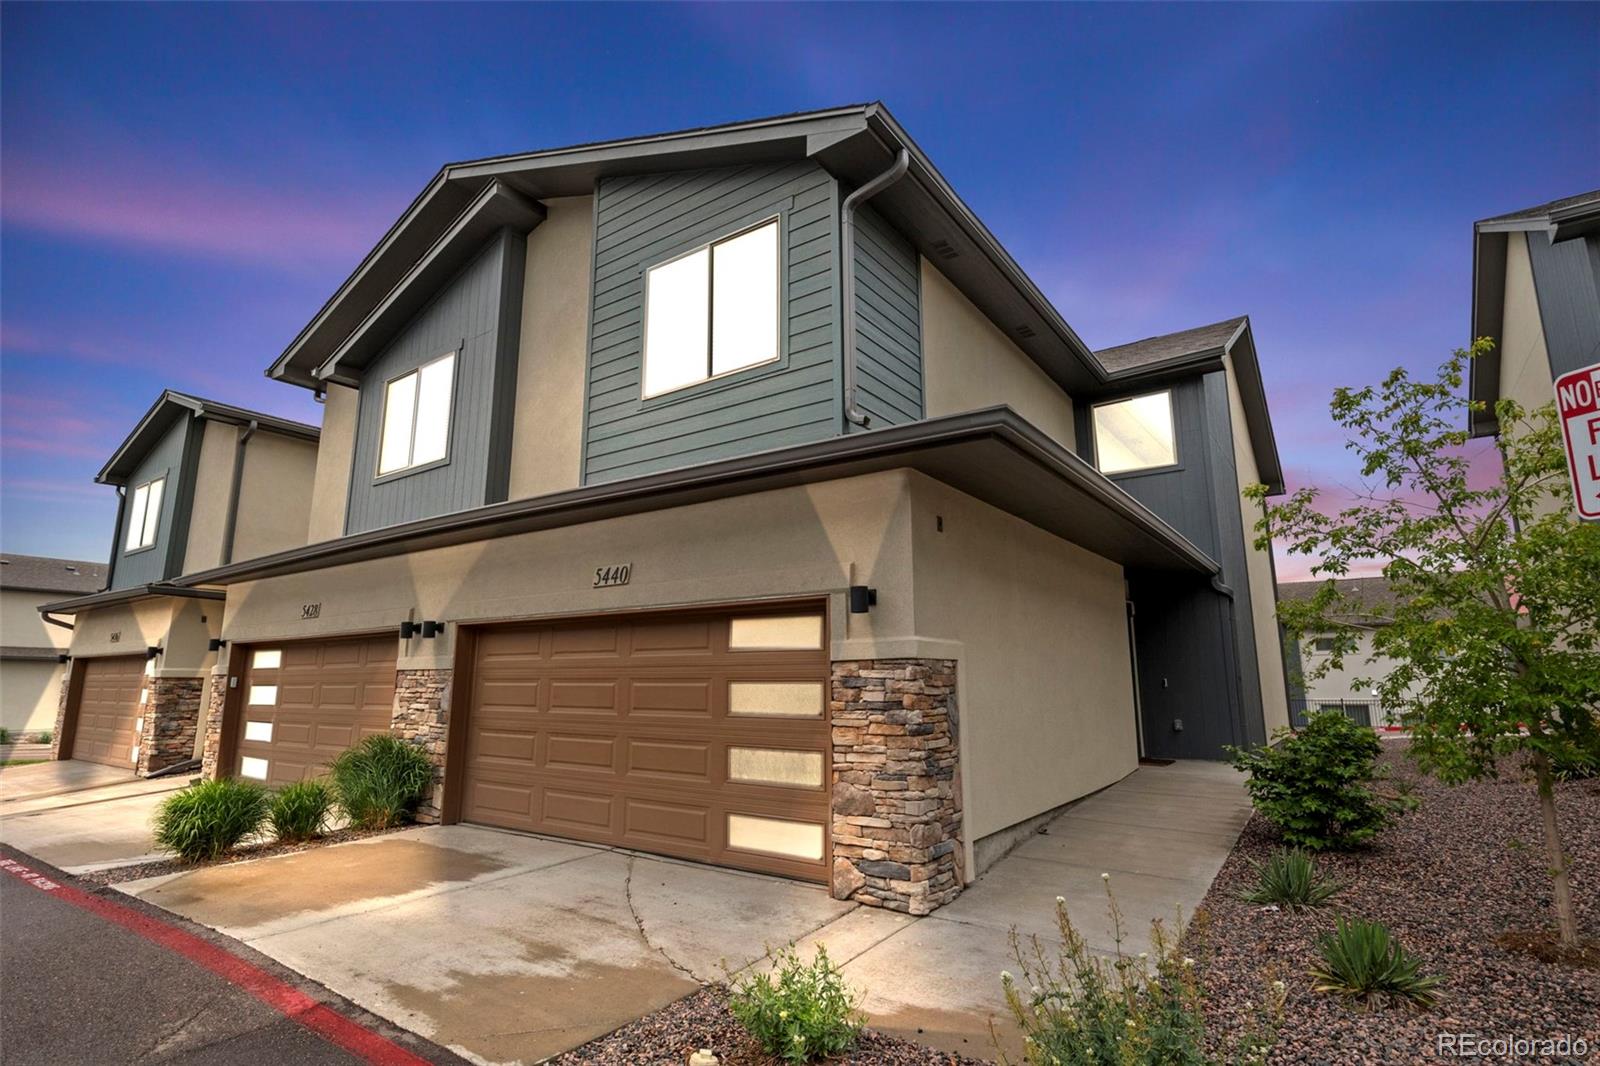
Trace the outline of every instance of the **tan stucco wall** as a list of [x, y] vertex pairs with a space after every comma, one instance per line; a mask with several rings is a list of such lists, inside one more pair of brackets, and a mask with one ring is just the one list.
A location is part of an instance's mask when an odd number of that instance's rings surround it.
[[229, 495], [239, 427], [215, 420], [202, 420], [202, 442], [195, 474], [195, 488], [183, 572], [188, 573], [219, 566], [222, 561], [222, 547], [226, 529]]
[[584, 196], [545, 200], [547, 218], [528, 235], [509, 489], [509, 499], [525, 498], [576, 487], [580, 484], [585, 371], [593, 237], [593, 197]]
[[84, 611], [75, 616], [71, 652], [74, 658], [102, 657], [143, 654], [148, 647], [161, 646], [165, 652], [158, 658], [155, 677], [207, 677], [217, 656], [206, 647], [211, 638], [221, 635], [224, 601], [204, 600], [182, 597], [153, 597], [129, 603]]
[[307, 544], [337, 538], [344, 534], [359, 396], [355, 389], [329, 384], [323, 407], [323, 422], [317, 451], [308, 520]]
[[[1370, 682], [1385, 678], [1394, 667], [1394, 662], [1386, 657], [1373, 655], [1371, 630], [1355, 630], [1357, 649], [1344, 657], [1342, 669], [1329, 668], [1324, 676], [1314, 679], [1304, 677], [1303, 681], [1308, 702], [1323, 700], [1370, 700], [1375, 699]], [[1306, 675], [1326, 664], [1330, 654], [1316, 651], [1314, 635], [1303, 640], [1300, 651], [1302, 668]], [[1410, 692], [1415, 695], [1417, 690], [1414, 686]]]
[[[267, 432], [258, 432], [245, 447], [232, 561], [240, 561], [307, 544], [314, 480], [317, 472], [318, 452], [317, 443]], [[220, 490], [225, 497], [228, 490], [226, 484]]]
[[1137, 743], [1122, 567], [922, 475], [912, 475], [916, 629], [929, 643], [947, 643], [947, 653], [958, 660], [961, 771], [967, 844], [1108, 785], [1137, 768]]
[[1525, 234], [1515, 232], [1508, 234], [1503, 319], [1500, 358], [1500, 395], [1514, 400], [1530, 411], [1554, 400], [1551, 370], [1534, 283]]
[[[0, 644], [21, 647], [53, 647], [65, 649], [71, 644], [71, 631], [44, 622], [37, 609], [39, 605], [64, 599], [72, 594], [63, 592], [45, 593], [0, 588]], [[72, 616], [56, 616], [70, 622]]]
[[1247, 570], [1264, 719], [1267, 735], [1289, 723], [1285, 668], [1277, 622], [1276, 585], [1270, 551], [1255, 548], [1256, 524], [1262, 516], [1262, 508], [1243, 497], [1242, 488], [1260, 481], [1260, 475], [1251, 445], [1244, 407], [1231, 357], [1226, 364], [1230, 417], [1238, 482], [1236, 494], [1243, 524]]
[[[914, 654], [910, 592], [909, 501], [904, 472], [888, 472], [559, 529], [519, 535], [230, 586], [225, 635], [234, 642], [273, 641], [386, 630], [409, 618], [470, 622], [809, 595], [831, 595], [835, 657], [876, 653], [880, 647], [892, 647], [896, 654]], [[451, 667], [453, 626], [442, 637], [413, 640], [402, 652], [403, 668]], [[880, 588], [880, 605], [868, 616], [845, 617], [842, 604], [853, 567], [857, 580]], [[629, 586], [593, 589], [595, 568], [617, 564], [632, 564]], [[303, 620], [303, 606], [320, 604], [316, 619]]]
[[1071, 451], [1076, 452], [1072, 399], [978, 310], [929, 260], [921, 259], [922, 329], [925, 413], [929, 418], [1005, 404]]
[[53, 661], [0, 660], [0, 726], [14, 734], [53, 730], [59, 704], [60, 689], [66, 666]]

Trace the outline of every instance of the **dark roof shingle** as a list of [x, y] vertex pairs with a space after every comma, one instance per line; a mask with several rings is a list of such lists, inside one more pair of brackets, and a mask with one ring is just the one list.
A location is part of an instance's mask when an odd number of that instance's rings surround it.
[[1238, 316], [1224, 321], [1145, 339], [1097, 351], [1093, 354], [1111, 374], [1145, 367], [1220, 348], [1232, 339], [1247, 319], [1243, 316]]
[[[1334, 580], [1338, 591], [1352, 601], [1353, 610], [1334, 616], [1335, 620], [1354, 623], [1379, 624], [1390, 615], [1395, 599], [1384, 577], [1360, 577]], [[1278, 585], [1279, 599], [1287, 601], [1308, 601], [1326, 583], [1326, 579], [1296, 582], [1283, 582]]]
[[71, 593], [87, 593], [99, 591], [105, 587], [107, 578], [107, 564], [86, 561], [11, 554], [0, 555], [0, 589]]
[[1575, 206], [1593, 201], [1600, 201], [1600, 188], [1493, 217], [1479, 220], [1479, 224], [1507, 222], [1536, 219], [1547, 216], [1553, 212], [1561, 209]]

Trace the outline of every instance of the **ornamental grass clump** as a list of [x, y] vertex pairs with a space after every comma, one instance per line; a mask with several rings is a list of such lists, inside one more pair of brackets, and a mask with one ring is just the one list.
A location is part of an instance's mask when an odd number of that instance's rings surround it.
[[1374, 786], [1381, 743], [1370, 728], [1360, 726], [1336, 710], [1313, 713], [1301, 731], [1278, 730], [1273, 745], [1251, 749], [1228, 748], [1235, 768], [1249, 775], [1246, 785], [1253, 807], [1277, 828], [1287, 845], [1311, 851], [1351, 849], [1367, 844], [1390, 819], [1391, 807], [1378, 794]]
[[1335, 931], [1322, 937], [1318, 945], [1321, 962], [1310, 970], [1314, 991], [1340, 996], [1360, 1007], [1370, 1009], [1385, 1005], [1399, 1005], [1422, 1009], [1432, 1007], [1437, 1001], [1437, 990], [1442, 978], [1421, 973], [1421, 959], [1407, 953], [1383, 923], [1341, 918], [1336, 923]]
[[304, 842], [322, 835], [335, 805], [335, 797], [331, 786], [322, 779], [309, 779], [287, 785], [272, 796], [268, 819], [278, 840], [288, 843]]
[[271, 797], [264, 788], [251, 782], [226, 778], [202, 781], [172, 794], [162, 802], [155, 817], [154, 834], [157, 844], [174, 852], [183, 860], [191, 862], [215, 860], [242, 841], [258, 832], [268, 816]]
[[[1020, 980], [1007, 971], [1001, 975], [1003, 993], [1011, 1016], [1023, 1034], [1023, 1063], [1027, 1066], [1211, 1066], [1215, 1063], [1263, 1064], [1280, 1023], [1287, 990], [1282, 981], [1271, 981], [1253, 1019], [1220, 1060], [1208, 1054], [1200, 982], [1194, 958], [1181, 955], [1177, 941], [1161, 920], [1152, 921], [1149, 951], [1130, 956], [1124, 949], [1123, 917], [1104, 874], [1115, 949], [1110, 959], [1093, 952], [1071, 919], [1064, 899], [1058, 896], [1055, 910], [1060, 943], [1050, 952], [1037, 935], [1023, 940], [1013, 928], [1010, 947], [1022, 973]], [[1012, 1064], [991, 1022], [1001, 1064]]]
[[1319, 907], [1340, 890], [1341, 886], [1329, 879], [1317, 869], [1310, 855], [1303, 851], [1291, 849], [1280, 849], [1263, 862], [1252, 864], [1257, 877], [1257, 885], [1242, 895], [1247, 902], [1263, 905], [1274, 905], [1288, 909]]
[[418, 804], [433, 784], [433, 766], [425, 752], [402, 739], [385, 733], [368, 737], [336, 757], [330, 768], [330, 775], [338, 802], [354, 826], [365, 829], [389, 828], [410, 821]]
[[805, 1063], [835, 1056], [853, 1047], [865, 1022], [857, 994], [849, 987], [820, 944], [812, 963], [802, 962], [792, 944], [775, 954], [773, 972], [752, 973], [731, 983], [729, 1009], [737, 1021], [753, 1036], [766, 1053], [788, 1063]]

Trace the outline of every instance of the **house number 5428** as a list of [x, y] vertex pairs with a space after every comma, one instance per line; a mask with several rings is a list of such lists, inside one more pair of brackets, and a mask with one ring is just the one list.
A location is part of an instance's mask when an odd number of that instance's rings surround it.
[[593, 588], [615, 587], [628, 584], [631, 574], [631, 563], [595, 568]]

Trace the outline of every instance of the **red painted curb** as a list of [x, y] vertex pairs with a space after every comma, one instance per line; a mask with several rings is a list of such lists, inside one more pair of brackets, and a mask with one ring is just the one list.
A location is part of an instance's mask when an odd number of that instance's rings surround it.
[[374, 1066], [429, 1066], [427, 1061], [377, 1033], [349, 1019], [259, 967], [191, 933], [106, 898], [57, 882], [14, 860], [0, 856], [0, 870], [42, 891], [120, 926], [182, 956], [238, 986], [272, 1008]]

